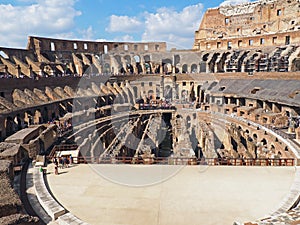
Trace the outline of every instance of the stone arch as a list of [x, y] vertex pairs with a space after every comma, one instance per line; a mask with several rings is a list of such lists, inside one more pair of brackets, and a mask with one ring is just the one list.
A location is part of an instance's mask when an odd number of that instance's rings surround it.
[[138, 92], [138, 88], [135, 86], [133, 86], [134, 96], [136, 96], [137, 99], [139, 97]]
[[66, 104], [67, 110], [67, 112], [72, 112], [73, 108], [72, 102], [70, 101], [69, 100]]
[[205, 73], [207, 72], [207, 63], [209, 55], [209, 53], [207, 53], [203, 55], [201, 59], [200, 66], [200, 67], [199, 71]]
[[192, 64], [191, 67], [191, 73], [197, 73], [198, 71], [198, 66], [196, 64]]
[[244, 63], [244, 61], [247, 56], [249, 52], [250, 51], [245, 51], [239, 59], [238, 61], [238, 65], [237, 72], [244, 72], [242, 68], [242, 67]]
[[17, 114], [14, 119], [15, 125], [16, 123], [16, 128], [17, 130], [21, 130], [23, 128], [23, 124], [20, 114]]
[[148, 98], [151, 99], [155, 98], [154, 91], [153, 90], [149, 90], [148, 93]]
[[170, 85], [166, 85], [164, 89], [164, 96], [166, 100], [168, 100], [172, 99], [172, 87]]
[[59, 116], [62, 117], [67, 113], [67, 108], [65, 104], [66, 103], [60, 103], [59, 106]]
[[163, 59], [162, 61], [163, 71], [165, 74], [171, 74], [172, 72], [172, 60], [168, 58], [167, 59]]
[[188, 73], [188, 65], [186, 64], [185, 63], [182, 67], [182, 73]]
[[209, 54], [210, 53], [207, 53], [203, 55], [202, 60], [202, 61], [206, 62], [208, 60]]
[[103, 68], [103, 72], [106, 74], [111, 72], [110, 64], [109, 63], [105, 63]]
[[146, 62], [150, 62], [151, 60], [150, 55], [145, 55], [144, 58], [145, 63]]
[[49, 120], [48, 108], [46, 107], [44, 107], [42, 113], [42, 117], [44, 122], [50, 121]]
[[221, 53], [214, 53], [214, 54], [209, 62], [208, 61], [209, 67], [209, 71], [213, 73], [215, 72], [215, 65], [216, 61], [220, 54]]
[[264, 145], [267, 145], [267, 141], [264, 137], [260, 142]]
[[52, 112], [51, 115], [51, 120], [54, 121], [57, 117], [56, 113], [54, 112]]
[[8, 116], [5, 121], [5, 124], [6, 136], [8, 136], [12, 135], [15, 131], [15, 126], [13, 118], [10, 116]]
[[258, 136], [257, 138], [257, 134], [254, 133], [253, 136], [253, 140], [257, 140]]
[[174, 55], [174, 61], [175, 69], [175, 73], [179, 73], [180, 71], [180, 67], [179, 69], [180, 63], [180, 55]]
[[130, 55], [126, 55], [125, 54], [124, 59], [126, 63], [127, 64], [131, 64], [132, 60], [131, 62], [131, 56]]
[[36, 109], [34, 113], [34, 124], [39, 124], [43, 123], [43, 121], [42, 114], [40, 109]]
[[191, 117], [188, 115], [186, 118], [186, 124], [187, 128], [190, 128], [191, 124]]
[[201, 85], [197, 85], [197, 96], [199, 99], [201, 92]]
[[25, 113], [24, 120], [27, 124], [28, 125], [32, 125], [34, 123], [33, 114], [31, 111], [26, 111]]
[[135, 64], [136, 68], [136, 72], [139, 74], [143, 73], [143, 69], [141, 63], [141, 57], [137, 55], [136, 55], [132, 58], [134, 58], [136, 65]]
[[127, 88], [127, 93], [129, 102], [131, 103], [135, 103], [136, 98], [135, 100], [135, 94], [133, 92], [132, 88], [124, 87]]
[[271, 151], [275, 151], [276, 149], [274, 144], [271, 144], [270, 149]]
[[122, 63], [121, 56], [119, 55], [115, 55], [114, 58], [117, 64], [116, 66], [118, 67], [118, 72], [123, 73], [125, 73], [125, 70]]
[[127, 56], [124, 56], [124, 59], [126, 63], [126, 69], [128, 73], [133, 74], [134, 72], [134, 67], [132, 65], [132, 60], [130, 56], [129, 55], [125, 55]]
[[145, 66], [146, 74], [152, 74], [152, 70], [151, 63], [149, 62], [145, 62]]
[[138, 55], [136, 55], [133, 57], [136, 63], [140, 63], [141, 61], [140, 56]]
[[217, 64], [217, 71], [215, 72], [225, 72], [225, 64], [227, 57], [232, 53], [228, 52], [227, 52], [223, 53], [223, 54], [220, 60]]
[[174, 65], [181, 63], [180, 62], [180, 55], [174, 55]]
[[182, 90], [181, 93], [181, 100], [183, 101], [187, 101], [189, 95], [188, 94], [188, 90]]

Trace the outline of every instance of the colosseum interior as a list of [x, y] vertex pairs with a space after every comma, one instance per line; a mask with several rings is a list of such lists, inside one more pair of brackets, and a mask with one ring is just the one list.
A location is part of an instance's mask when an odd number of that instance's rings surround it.
[[[234, 221], [230, 224], [300, 224], [299, 200], [300, 194], [300, 175], [299, 171], [300, 157], [300, 5], [299, 0], [263, 0], [234, 6], [224, 6], [207, 10], [197, 31], [193, 48], [189, 50], [168, 50], [165, 42], [101, 42], [53, 39], [42, 37], [28, 37], [27, 49], [0, 48], [0, 180], [0, 224], [85, 224], [57, 201], [48, 188], [47, 181], [48, 173], [39, 173], [40, 165], [46, 170], [54, 157], [71, 156], [74, 165], [87, 164], [144, 164], [204, 166], [259, 167], [292, 167], [296, 170], [293, 183], [278, 209], [262, 218], [250, 219], [241, 223]], [[31, 188], [25, 184], [31, 181]], [[44, 213], [47, 220], [43, 220]]]

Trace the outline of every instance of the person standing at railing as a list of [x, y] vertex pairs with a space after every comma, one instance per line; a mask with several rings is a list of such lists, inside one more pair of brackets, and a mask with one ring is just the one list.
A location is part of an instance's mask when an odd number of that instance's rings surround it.
[[58, 175], [58, 161], [56, 157], [54, 159], [55, 171], [55, 175]]
[[72, 166], [73, 160], [72, 154], [71, 156], [70, 154], [69, 160], [70, 166]]

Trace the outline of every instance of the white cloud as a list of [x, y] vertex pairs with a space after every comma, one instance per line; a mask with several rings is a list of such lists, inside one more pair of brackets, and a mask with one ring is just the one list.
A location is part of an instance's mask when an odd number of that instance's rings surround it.
[[0, 22], [1, 26], [0, 33], [0, 46], [19, 47], [25, 48], [26, 44], [24, 41], [26, 41], [28, 35], [62, 36], [73, 36], [71, 31], [75, 26], [74, 20], [76, 16], [80, 16], [81, 12], [77, 11], [74, 6], [76, 0], [35, 0], [34, 3], [24, 6], [14, 6], [10, 4], [0, 4]]
[[164, 41], [178, 44], [177, 48], [192, 48], [194, 40], [194, 32], [198, 29], [203, 13], [203, 5], [200, 3], [198, 4], [185, 7], [182, 11], [178, 12], [172, 9], [168, 8], [162, 8], [158, 9], [156, 13], [146, 13], [145, 18], [145, 30], [141, 38], [145, 41]]
[[131, 33], [136, 32], [142, 28], [143, 23], [140, 21], [135, 17], [123, 16], [119, 16], [114, 15], [110, 16], [110, 22], [108, 28], [106, 28], [106, 31], [111, 32], [120, 32]]
[[94, 36], [94, 31], [92, 27], [92, 26], [87, 27], [89, 28], [79, 31], [80, 35], [81, 33], [82, 39], [87, 40], [92, 40]]
[[[188, 6], [183, 9], [179, 12], [171, 8], [164, 7], [159, 9], [154, 13], [144, 12], [138, 19], [137, 17], [121, 16], [112, 15], [110, 18], [110, 22], [108, 28], [107, 26], [106, 31], [113, 32], [120, 32], [128, 35], [123, 36], [123, 41], [133, 41], [133, 37], [127, 34], [132, 33], [141, 33], [141, 41], [164, 41], [170, 43], [174, 47], [177, 42], [177, 48], [191, 48], [193, 44], [194, 40], [194, 33], [197, 29], [200, 23], [203, 13], [203, 6], [200, 2], [199, 4]], [[117, 40], [120, 40], [118, 37]]]
[[237, 5], [239, 4], [251, 2], [251, 0], [226, 0], [219, 5], [221, 6], [233, 5]]
[[133, 42], [134, 41], [134, 37], [127, 34], [128, 35], [126, 35], [119, 37], [114, 38], [114, 41], [127, 42]]

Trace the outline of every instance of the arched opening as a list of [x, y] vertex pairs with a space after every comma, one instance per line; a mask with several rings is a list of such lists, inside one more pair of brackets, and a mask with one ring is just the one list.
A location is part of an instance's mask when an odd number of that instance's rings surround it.
[[205, 53], [207, 54], [204, 54], [200, 63], [200, 72], [202, 73], [206, 73], [207, 71], [206, 67], [207, 69], [207, 62], [209, 55], [209, 53]]
[[182, 67], [182, 73], [188, 73], [188, 65], [186, 64], [185, 63]]
[[124, 74], [126, 72], [124, 68], [121, 60], [121, 56], [117, 55], [114, 56], [114, 57], [118, 67], [118, 72]]
[[186, 126], [188, 130], [191, 126], [191, 118], [192, 117], [188, 116], [186, 118]]
[[148, 98], [151, 99], [155, 99], [154, 92], [153, 90], [149, 90], [148, 93]]
[[195, 92], [194, 88], [194, 84], [193, 81], [190, 85], [190, 89], [189, 94], [190, 92], [189, 99], [191, 102], [192, 102], [196, 100]]
[[26, 111], [25, 113], [24, 122], [28, 125], [32, 125], [34, 122], [33, 114], [29, 111]]
[[264, 138], [260, 141], [263, 145], [267, 145], [267, 142], [265, 138]]
[[225, 72], [224, 66], [225, 68], [225, 62], [228, 56], [229, 54], [230, 56], [230, 52], [225, 52], [227, 53], [223, 53], [222, 57], [218, 63], [217, 66], [217, 72]]
[[201, 92], [201, 85], [198, 85], [197, 88], [197, 96], [199, 99]]
[[64, 103], [60, 103], [59, 106], [59, 116], [62, 117], [67, 113], [67, 109]]
[[208, 59], [209, 53], [207, 53], [203, 55], [202, 59], [203, 61], [207, 61]]
[[44, 122], [48, 122], [49, 120], [48, 112], [48, 108], [46, 107], [44, 107], [44, 110], [42, 112], [42, 117]]
[[211, 73], [214, 73], [215, 71], [215, 65], [216, 61], [220, 54], [221, 53], [215, 53], [211, 59], [209, 63], [209, 69]]
[[136, 65], [137, 73], [139, 74], [143, 73], [143, 69], [142, 69], [140, 56], [136, 55], [135, 54], [134, 58]]
[[35, 109], [34, 120], [34, 124], [39, 124], [43, 123], [42, 114], [41, 115], [41, 110], [37, 109], [36, 111]]
[[131, 63], [131, 57], [129, 55], [125, 55], [127, 56], [124, 56], [124, 59], [126, 63], [126, 69], [127, 73], [132, 74], [134, 73], [134, 69]]
[[134, 96], [135, 94], [136, 98], [139, 98], [138, 93], [138, 88], [135, 86], [133, 86]]
[[171, 74], [172, 72], [172, 60], [170, 59], [163, 59], [162, 61], [163, 71], [166, 75]]
[[186, 90], [182, 90], [181, 93], [181, 101], [187, 102], [188, 98], [188, 91]]
[[257, 134], [253, 134], [253, 139], [256, 140], [257, 140]]
[[198, 71], [197, 72], [198, 68], [196, 64], [192, 64], [191, 67], [191, 73], [197, 73]]
[[172, 89], [170, 85], [166, 85], [168, 86], [165, 86], [164, 91], [164, 96], [166, 100], [171, 100], [172, 98]]
[[13, 120], [12, 117], [8, 116], [6, 119], [5, 123], [6, 135], [7, 136], [9, 136], [13, 134], [15, 130], [15, 125]]
[[105, 63], [104, 66], [103, 71], [106, 75], [107, 74], [111, 72], [110, 68], [110, 64], [109, 63]]
[[17, 115], [14, 119], [14, 123], [16, 124], [16, 128], [17, 130], [21, 130], [23, 127], [22, 121], [20, 115], [21, 114], [17, 114]]
[[180, 55], [175, 55], [174, 58], [175, 72], [175, 73], [179, 73], [180, 69], [178, 67], [180, 64]]
[[150, 62], [145, 62], [145, 66], [146, 74], [151, 74], [152, 72], [152, 70]]

